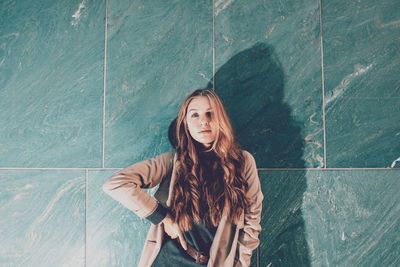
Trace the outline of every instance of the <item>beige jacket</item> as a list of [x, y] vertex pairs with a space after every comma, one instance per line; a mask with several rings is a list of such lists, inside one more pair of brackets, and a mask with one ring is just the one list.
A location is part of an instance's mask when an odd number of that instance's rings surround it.
[[[140, 217], [145, 218], [154, 212], [158, 205], [157, 200], [165, 206], [170, 206], [172, 194], [174, 193], [173, 187], [176, 181], [176, 167], [178, 163], [176, 159], [176, 155], [174, 151], [170, 151], [154, 158], [137, 163], [123, 169], [110, 178], [103, 186], [103, 190], [113, 198], [121, 203]], [[215, 234], [210, 250], [210, 255], [207, 267], [214, 267], [221, 266], [228, 267], [250, 266], [250, 261], [252, 252], [259, 244], [258, 236], [261, 230], [260, 222], [263, 196], [261, 191], [259, 179], [254, 158], [249, 152], [243, 151], [245, 159], [245, 176], [249, 185], [248, 195], [253, 200], [252, 204], [248, 207], [242, 215], [237, 227], [225, 216], [223, 216]], [[152, 224], [149, 230], [138, 266], [143, 267], [151, 266], [158, 254], [162, 245], [164, 230], [161, 224], [156, 225]], [[155, 199], [142, 189], [144, 188], [150, 188], [160, 185], [155, 195]]]

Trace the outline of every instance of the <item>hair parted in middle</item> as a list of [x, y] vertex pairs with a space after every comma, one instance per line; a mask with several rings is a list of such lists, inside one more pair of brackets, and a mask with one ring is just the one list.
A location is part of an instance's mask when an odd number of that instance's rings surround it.
[[[192, 228], [192, 219], [196, 222], [202, 221], [208, 225], [216, 227], [224, 214], [230, 217], [235, 224], [239, 221], [241, 214], [251, 201], [247, 196], [248, 184], [244, 176], [244, 157], [238, 143], [235, 138], [231, 124], [221, 101], [215, 92], [210, 89], [198, 89], [186, 97], [181, 106], [176, 123], [177, 153], [178, 166], [177, 171], [178, 178], [175, 187], [175, 193], [172, 198], [171, 207], [172, 215], [182, 230], [187, 231]], [[186, 120], [189, 104], [194, 98], [202, 96], [208, 97], [212, 111], [211, 119], [213, 130], [215, 130], [215, 138], [210, 148], [204, 152], [199, 143], [191, 137]], [[212, 157], [212, 163], [207, 170], [202, 166], [201, 155], [205, 152], [210, 153]], [[200, 203], [200, 199], [208, 203]]]

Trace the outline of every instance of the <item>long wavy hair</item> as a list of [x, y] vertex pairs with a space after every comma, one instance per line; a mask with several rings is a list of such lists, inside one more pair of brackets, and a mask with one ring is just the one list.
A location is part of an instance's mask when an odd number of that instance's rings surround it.
[[[209, 226], [217, 227], [224, 213], [232, 219], [233, 223], [237, 224], [243, 211], [248, 205], [250, 201], [247, 195], [248, 183], [244, 176], [244, 158], [238, 142], [235, 140], [231, 124], [221, 101], [215, 92], [209, 89], [198, 89], [186, 97], [182, 104], [178, 115], [176, 128], [177, 148], [177, 159], [179, 163], [177, 169], [178, 178], [174, 188], [175, 192], [172, 198], [171, 207], [173, 217], [183, 231], [189, 231], [192, 226], [192, 220], [196, 222], [202, 222]], [[204, 151], [199, 143], [191, 137], [186, 120], [188, 106], [193, 99], [200, 96], [206, 96], [209, 100], [212, 110], [210, 126], [215, 130], [215, 138], [210, 148]]]

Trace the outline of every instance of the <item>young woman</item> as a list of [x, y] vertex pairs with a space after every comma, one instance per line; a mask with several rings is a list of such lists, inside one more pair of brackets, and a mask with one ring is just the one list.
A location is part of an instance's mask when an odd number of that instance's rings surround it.
[[[152, 223], [142, 253], [139, 266], [227, 266], [249, 266], [252, 252], [259, 244], [258, 236], [261, 230], [260, 219], [263, 198], [254, 158], [249, 152], [240, 149], [234, 137], [231, 125], [221, 102], [214, 91], [207, 89], [195, 90], [183, 101], [176, 123], [176, 149], [151, 159], [134, 164], [122, 170], [109, 179], [103, 186], [104, 191], [140, 217], [149, 219]], [[160, 185], [154, 198], [147, 194], [142, 188], [151, 188]]]

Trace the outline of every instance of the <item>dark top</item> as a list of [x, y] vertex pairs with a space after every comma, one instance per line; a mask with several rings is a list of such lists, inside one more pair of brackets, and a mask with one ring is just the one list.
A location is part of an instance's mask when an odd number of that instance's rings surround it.
[[[183, 267], [200, 266], [204, 266], [208, 264], [196, 263], [194, 259], [189, 255], [186, 252], [181, 246], [176, 239], [172, 239], [167, 237], [164, 242], [162, 246], [160, 251], [152, 265], [152, 267], [167, 267], [176, 266]], [[185, 239], [187, 244], [191, 246], [197, 250], [202, 252], [203, 255], [208, 255], [216, 231], [216, 227], [208, 228], [201, 223], [199, 224], [193, 224], [192, 229], [188, 231], [183, 233]]]

